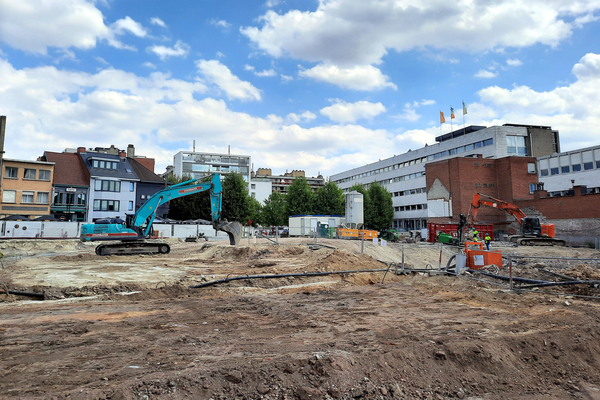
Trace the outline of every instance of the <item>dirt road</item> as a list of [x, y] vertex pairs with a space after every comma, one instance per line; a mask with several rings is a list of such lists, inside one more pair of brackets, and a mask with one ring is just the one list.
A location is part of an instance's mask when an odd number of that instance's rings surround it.
[[[504, 287], [473, 279], [417, 273], [400, 275], [378, 272], [269, 279], [240, 280], [197, 289], [188, 286], [243, 274], [255, 275], [358, 270], [387, 268], [383, 262], [401, 262], [403, 249], [406, 267], [438, 269], [439, 247], [427, 245], [366, 246], [362, 255], [358, 242], [320, 241], [321, 247], [307, 241], [289, 239], [279, 246], [261, 242], [233, 247], [211, 243], [174, 243], [169, 255], [125, 257], [96, 257], [92, 247], [73, 242], [53, 243], [1, 244], [0, 248], [6, 254], [0, 280], [3, 289], [43, 292], [48, 300], [40, 301], [0, 294], [0, 399], [13, 399], [470, 399], [600, 399], [600, 303], [595, 299], [527, 292], [519, 295], [507, 292]], [[525, 255], [554, 254], [558, 257], [598, 258], [598, 252], [588, 249], [546, 249], [512, 248], [504, 250]], [[561, 270], [565, 274], [596, 272], [597, 262]], [[532, 268], [533, 262], [515, 266], [515, 273], [523, 275]], [[600, 295], [594, 287], [585, 289], [588, 296]], [[444, 261], [453, 251], [444, 249]]]

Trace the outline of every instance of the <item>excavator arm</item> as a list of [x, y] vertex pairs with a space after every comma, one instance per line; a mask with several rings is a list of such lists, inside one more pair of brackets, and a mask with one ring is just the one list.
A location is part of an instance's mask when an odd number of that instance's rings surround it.
[[491, 197], [480, 193], [476, 193], [473, 198], [467, 218], [467, 223], [471, 224], [475, 222], [479, 209], [482, 205], [502, 210], [514, 217], [520, 225], [526, 216], [522, 210], [517, 206], [502, 200]]
[[135, 230], [142, 236], [147, 237], [150, 233], [152, 228], [152, 224], [156, 216], [157, 209], [162, 205], [171, 200], [181, 197], [205, 191], [210, 189], [211, 211], [211, 219], [214, 225], [220, 222], [222, 199], [222, 187], [219, 176], [213, 173], [212, 177], [205, 178], [200, 180], [195, 179], [184, 182], [168, 187], [157, 192], [147, 200], [127, 222], [128, 228]]

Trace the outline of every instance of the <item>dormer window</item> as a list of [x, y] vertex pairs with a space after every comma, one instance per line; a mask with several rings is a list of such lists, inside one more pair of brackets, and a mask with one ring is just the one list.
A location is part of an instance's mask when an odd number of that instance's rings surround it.
[[94, 159], [93, 161], [92, 159], [92, 167], [95, 168], [106, 169], [110, 169], [117, 170], [118, 168], [118, 162], [113, 161], [103, 160]]

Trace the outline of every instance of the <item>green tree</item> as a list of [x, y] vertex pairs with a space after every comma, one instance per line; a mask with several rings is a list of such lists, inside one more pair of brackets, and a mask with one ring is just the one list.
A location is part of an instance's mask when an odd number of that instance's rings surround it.
[[267, 225], [284, 226], [288, 224], [288, 217], [286, 195], [278, 192], [272, 192], [262, 208], [262, 223]]
[[339, 188], [335, 182], [329, 182], [321, 188], [319, 188], [315, 196], [314, 209], [315, 214], [326, 215], [344, 215], [345, 211], [345, 197], [342, 189]]
[[288, 215], [300, 215], [313, 214], [314, 193], [307, 181], [304, 177], [296, 177], [290, 187], [287, 196], [287, 207]]
[[[211, 214], [210, 195], [209, 191], [204, 191], [198, 193], [173, 199], [169, 201], [169, 210], [168, 217], [177, 220], [200, 219], [211, 220]], [[192, 179], [189, 175], [184, 175], [183, 177], [179, 178], [171, 176], [167, 180], [171, 185], [181, 183]]]
[[226, 219], [229, 221], [237, 221], [245, 225], [251, 215], [248, 191], [248, 185], [241, 174], [237, 173], [228, 173], [222, 183], [223, 190], [222, 209], [222, 219]]
[[263, 207], [261, 203], [253, 197], [249, 197], [249, 215], [248, 219], [252, 221], [252, 225], [259, 225], [263, 224], [264, 220], [263, 215]]
[[392, 224], [394, 215], [394, 209], [393, 205], [392, 194], [385, 189], [382, 185], [377, 182], [372, 182], [368, 191], [370, 203], [369, 222], [369, 227], [378, 231], [390, 228]]

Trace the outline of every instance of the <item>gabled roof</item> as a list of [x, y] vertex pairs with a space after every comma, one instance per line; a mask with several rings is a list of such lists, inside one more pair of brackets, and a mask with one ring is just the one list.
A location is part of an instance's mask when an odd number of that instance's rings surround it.
[[128, 157], [127, 158], [131, 166], [137, 175], [141, 182], [146, 182], [167, 183], [164, 179], [153, 172], [147, 168], [141, 163], [134, 158]]
[[60, 185], [65, 185], [84, 186], [89, 187], [90, 183], [90, 176], [88, 171], [84, 165], [79, 154], [71, 153], [63, 153], [49, 152], [45, 151], [43, 156], [47, 161], [55, 163], [53, 184]]

